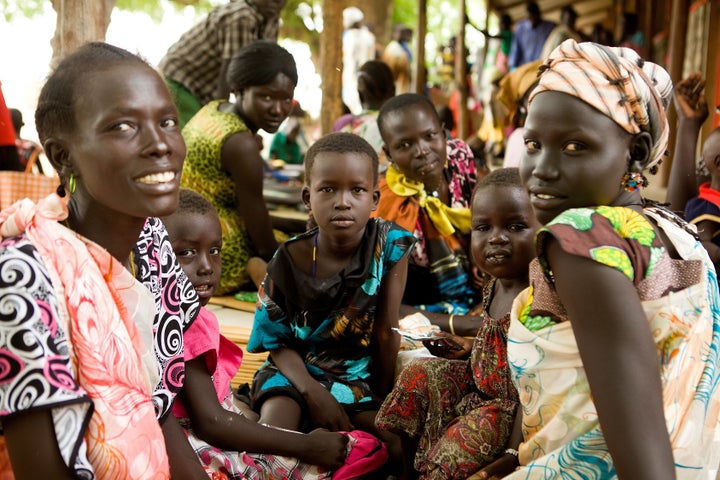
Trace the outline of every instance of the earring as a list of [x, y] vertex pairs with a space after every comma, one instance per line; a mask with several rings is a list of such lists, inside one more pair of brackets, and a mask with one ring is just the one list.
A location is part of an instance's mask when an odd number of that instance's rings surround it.
[[626, 172], [623, 176], [621, 180], [621, 187], [625, 190], [629, 192], [635, 192], [639, 191], [641, 187], [645, 187], [647, 185], [647, 181], [643, 174], [639, 172]]
[[70, 194], [74, 193], [76, 189], [76, 180], [75, 175], [71, 173], [69, 178], [68, 181], [68, 189]]

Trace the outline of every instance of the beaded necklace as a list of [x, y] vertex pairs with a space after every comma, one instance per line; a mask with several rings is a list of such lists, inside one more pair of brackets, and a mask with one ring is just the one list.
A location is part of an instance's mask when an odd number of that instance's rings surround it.
[[311, 274], [313, 278], [316, 276], [317, 251], [317, 246], [319, 231], [318, 231], [314, 237], [313, 245], [312, 258], [312, 263]]

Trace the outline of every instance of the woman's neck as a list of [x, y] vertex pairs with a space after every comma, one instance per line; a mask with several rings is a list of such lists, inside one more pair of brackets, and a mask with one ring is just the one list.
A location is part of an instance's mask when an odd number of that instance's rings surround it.
[[111, 255], [124, 264], [126, 268], [129, 267], [129, 254], [136, 243], [144, 225], [145, 219], [113, 215], [96, 211], [91, 208], [84, 208], [71, 200], [68, 204], [69, 214], [65, 222], [66, 226], [77, 233], [105, 248]]
[[233, 103], [235, 104], [229, 102], [232, 107], [232, 112], [242, 119], [243, 122], [252, 133], [256, 134], [259, 128], [253, 124], [247, 117], [244, 113], [241, 106], [239, 102]]
[[445, 180], [444, 176], [438, 176], [440, 177], [425, 180], [424, 184], [424, 189], [427, 195], [432, 196], [438, 198], [445, 203], [449, 203], [450, 198], [449, 191], [449, 185]]
[[639, 191], [631, 192], [623, 191], [612, 204], [611, 206], [620, 206], [633, 209], [634, 210], [641, 213], [643, 209], [644, 203], [643, 199]]

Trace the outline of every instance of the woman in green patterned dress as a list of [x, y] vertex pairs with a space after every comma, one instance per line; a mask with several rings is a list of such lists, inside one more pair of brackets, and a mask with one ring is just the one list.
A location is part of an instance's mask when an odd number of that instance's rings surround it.
[[216, 294], [226, 294], [239, 290], [250, 283], [247, 264], [251, 257], [258, 256], [267, 261], [272, 257], [278, 245], [272, 229], [271, 220], [263, 198], [264, 161], [261, 156], [261, 143], [257, 134], [259, 128], [274, 134], [292, 110], [294, 90], [298, 79], [295, 62], [291, 54], [274, 42], [258, 41], [241, 48], [232, 59], [227, 72], [227, 82], [235, 98], [235, 103], [224, 99], [212, 101], [203, 107], [185, 126], [183, 133], [187, 146], [187, 157], [183, 168], [182, 185], [198, 192], [212, 202], [220, 217], [223, 236], [222, 265], [222, 278]]

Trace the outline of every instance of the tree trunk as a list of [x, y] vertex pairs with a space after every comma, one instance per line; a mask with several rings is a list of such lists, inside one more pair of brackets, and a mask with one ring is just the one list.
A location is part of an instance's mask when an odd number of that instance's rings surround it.
[[425, 45], [425, 40], [427, 29], [427, 0], [418, 0], [418, 16], [415, 34], [416, 38], [415, 63], [415, 71], [413, 77], [413, 92], [420, 94], [424, 94], [426, 84]]
[[341, 88], [342, 82], [342, 11], [344, 7], [343, 2], [336, 0], [323, 0], [322, 8], [324, 29], [320, 37], [320, 58], [322, 85], [321, 129], [323, 134], [331, 133], [334, 121], [342, 114]]
[[458, 115], [457, 136], [459, 139], [466, 140], [468, 133], [468, 124], [469, 122], [467, 104], [469, 95], [467, 77], [467, 62], [465, 52], [466, 48], [465, 39], [466, 15], [466, 5], [465, 0], [459, 0], [460, 20], [456, 39], [455, 50], [455, 74], [459, 96], [458, 107]]
[[52, 0], [53, 7], [57, 13], [57, 17], [55, 34], [51, 42], [53, 49], [52, 66], [56, 65], [58, 61], [66, 55], [85, 43], [92, 41], [104, 41], [107, 29], [109, 25], [112, 11], [117, 0]]
[[376, 41], [384, 47], [390, 40], [392, 29], [391, 23], [393, 7], [393, 2], [386, 0], [350, 0], [348, 4], [360, 8], [363, 12], [365, 17], [363, 23], [370, 26], [376, 37]]

